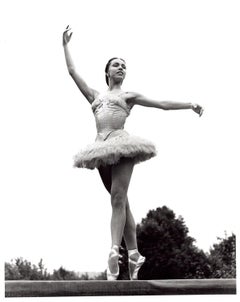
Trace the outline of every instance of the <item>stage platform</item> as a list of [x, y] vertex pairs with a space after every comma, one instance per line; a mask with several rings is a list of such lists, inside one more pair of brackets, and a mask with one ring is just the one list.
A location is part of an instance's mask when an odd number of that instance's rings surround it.
[[5, 281], [5, 297], [36, 297], [71, 296], [102, 296], [145, 295], [196, 295], [229, 294], [236, 294], [236, 279], [193, 279], [189, 280], [183, 279], [179, 280], [173, 279], [171, 280], [145, 280], [131, 281], [127, 280], [121, 281], [108, 281], [104, 280], [98, 281], [31, 281]]

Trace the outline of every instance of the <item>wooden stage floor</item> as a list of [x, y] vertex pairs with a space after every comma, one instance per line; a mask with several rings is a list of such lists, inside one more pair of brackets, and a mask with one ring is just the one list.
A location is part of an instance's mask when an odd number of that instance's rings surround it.
[[131, 281], [127, 280], [121, 281], [108, 281], [104, 280], [98, 281], [31, 281], [5, 281], [5, 297], [36, 297], [71, 296], [99, 296], [148, 295], [193, 295], [236, 294], [236, 279], [180, 279], [182, 280], [173, 279], [171, 280], [145, 280]]

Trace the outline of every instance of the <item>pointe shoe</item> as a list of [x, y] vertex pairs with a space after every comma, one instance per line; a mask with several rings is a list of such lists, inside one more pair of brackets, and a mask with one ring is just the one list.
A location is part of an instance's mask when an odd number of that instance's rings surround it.
[[[119, 273], [119, 268], [118, 261], [120, 256], [118, 251], [116, 249], [112, 248], [110, 253], [108, 261], [107, 274], [107, 280], [112, 281], [117, 280]], [[117, 267], [117, 269], [116, 273], [112, 273], [110, 269], [110, 261], [112, 265], [115, 261], [115, 263]]]
[[145, 261], [146, 258], [139, 253], [138, 252], [139, 256], [137, 259], [138, 260], [131, 259], [131, 257], [129, 257], [129, 272], [130, 280], [138, 280], [138, 273], [141, 267]]

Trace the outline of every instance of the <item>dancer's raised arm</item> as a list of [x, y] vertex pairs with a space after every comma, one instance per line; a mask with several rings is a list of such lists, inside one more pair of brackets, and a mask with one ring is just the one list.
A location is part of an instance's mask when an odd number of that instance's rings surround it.
[[132, 105], [140, 105], [148, 107], [153, 107], [165, 110], [172, 110], [187, 109], [191, 109], [195, 112], [201, 116], [203, 112], [203, 108], [200, 105], [196, 104], [179, 102], [167, 101], [158, 101], [149, 99], [142, 95], [137, 93], [132, 93], [132, 92], [127, 94], [127, 96], [126, 101]]
[[71, 29], [70, 29], [68, 25], [67, 27], [63, 33], [63, 44], [66, 62], [68, 70], [68, 71], [71, 76], [82, 93], [91, 104], [99, 93], [95, 90], [89, 87], [79, 74], [77, 72], [72, 59], [68, 45], [72, 35]]

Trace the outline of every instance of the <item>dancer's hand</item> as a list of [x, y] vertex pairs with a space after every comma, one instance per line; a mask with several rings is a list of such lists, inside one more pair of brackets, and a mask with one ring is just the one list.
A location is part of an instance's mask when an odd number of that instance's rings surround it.
[[72, 32], [68, 32], [72, 30], [71, 29], [69, 26], [70, 25], [68, 25], [63, 33], [63, 46], [64, 46], [68, 44], [71, 38], [72, 34]]
[[203, 107], [199, 106], [201, 105], [196, 104], [192, 104], [191, 108], [193, 108], [191, 109], [199, 115], [199, 118], [202, 114], [204, 110]]

